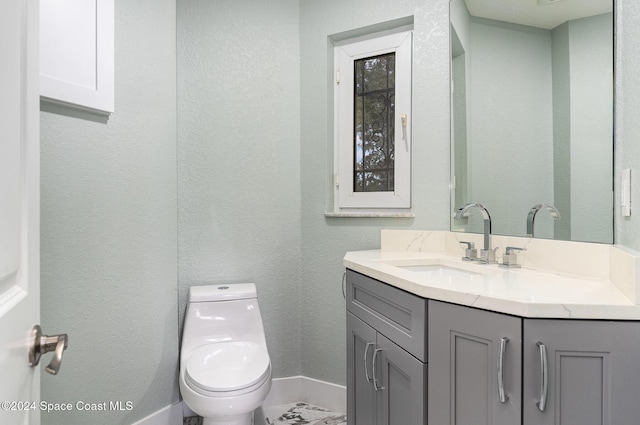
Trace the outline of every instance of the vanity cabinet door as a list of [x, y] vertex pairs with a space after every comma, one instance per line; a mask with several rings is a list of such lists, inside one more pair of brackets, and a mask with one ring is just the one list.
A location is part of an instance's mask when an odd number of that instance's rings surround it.
[[[524, 388], [523, 397], [524, 425], [626, 425], [640, 423], [640, 324], [636, 322], [614, 322], [563, 320], [546, 320], [524, 319]], [[546, 396], [542, 387], [543, 365], [546, 365]], [[539, 403], [542, 398], [545, 402], [543, 412]]]
[[[429, 393], [428, 412], [428, 423], [436, 425], [516, 425], [521, 423], [521, 374], [522, 320], [516, 317], [430, 300], [428, 308], [429, 314], [429, 352], [428, 389]], [[504, 390], [504, 399], [500, 397], [499, 382]]]
[[426, 425], [426, 382], [427, 365], [404, 350], [351, 313], [347, 311], [347, 407], [347, 425]]
[[372, 360], [376, 342], [377, 331], [356, 317], [351, 313], [347, 311], [347, 425], [376, 425], [376, 393], [372, 381]]
[[378, 425], [426, 425], [427, 391], [427, 364], [423, 363], [382, 335], [378, 333], [378, 353], [375, 358], [377, 375], [376, 380], [380, 380], [378, 394]]

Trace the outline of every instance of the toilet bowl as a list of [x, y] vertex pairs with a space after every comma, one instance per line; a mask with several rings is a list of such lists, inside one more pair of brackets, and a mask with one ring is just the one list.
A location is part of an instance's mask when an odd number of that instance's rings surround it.
[[179, 384], [183, 400], [192, 411], [203, 417], [203, 425], [252, 425], [253, 413], [263, 402], [271, 387], [271, 364], [266, 345], [255, 285], [251, 283], [241, 284], [195, 286], [190, 288], [181, 348]]

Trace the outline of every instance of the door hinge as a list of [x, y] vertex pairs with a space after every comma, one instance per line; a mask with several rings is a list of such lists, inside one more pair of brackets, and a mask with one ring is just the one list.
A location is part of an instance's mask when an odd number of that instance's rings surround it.
[[336, 84], [340, 85], [340, 71], [338, 68], [336, 71]]
[[339, 174], [336, 174], [335, 177], [335, 184], [336, 188], [339, 188]]

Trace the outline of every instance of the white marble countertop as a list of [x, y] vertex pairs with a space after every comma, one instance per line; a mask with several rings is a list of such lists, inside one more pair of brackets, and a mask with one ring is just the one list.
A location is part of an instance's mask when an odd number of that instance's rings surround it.
[[[443, 249], [397, 250], [388, 250], [394, 243], [384, 243], [384, 236], [381, 250], [348, 252], [344, 258], [344, 265], [350, 269], [422, 297], [531, 318], [613, 319], [618, 320], [640, 320], [640, 306], [634, 303], [608, 277], [601, 275], [595, 276], [525, 267], [514, 269], [501, 268], [496, 264], [484, 265], [463, 261], [460, 256], [447, 252]], [[421, 270], [421, 265], [441, 266], [431, 267]]]

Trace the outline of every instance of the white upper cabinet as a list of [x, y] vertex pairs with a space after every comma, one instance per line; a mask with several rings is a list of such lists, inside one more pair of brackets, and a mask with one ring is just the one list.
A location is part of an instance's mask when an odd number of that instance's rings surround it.
[[40, 70], [41, 98], [51, 101], [98, 112], [110, 113], [114, 111], [114, 0], [40, 0]]

